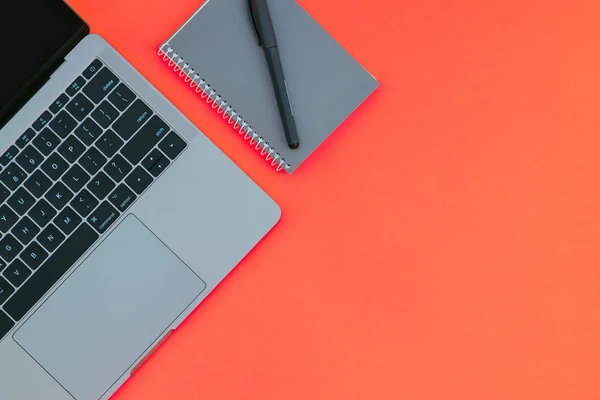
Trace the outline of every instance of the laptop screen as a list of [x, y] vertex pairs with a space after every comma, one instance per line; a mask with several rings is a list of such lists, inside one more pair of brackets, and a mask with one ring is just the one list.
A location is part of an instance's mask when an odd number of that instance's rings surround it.
[[8, 119], [16, 110], [45, 80], [69, 49], [69, 43], [86, 28], [82, 20], [61, 0], [0, 0], [0, 36], [3, 42], [3, 46], [0, 65], [0, 128], [6, 123]]

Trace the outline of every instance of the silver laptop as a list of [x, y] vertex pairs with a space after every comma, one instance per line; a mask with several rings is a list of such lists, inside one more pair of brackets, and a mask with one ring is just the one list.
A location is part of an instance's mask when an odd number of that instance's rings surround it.
[[60, 0], [6, 0], [0, 4], [0, 32], [6, 43], [0, 70], [0, 400], [96, 400], [109, 398], [163, 339], [171, 333], [278, 221], [280, 208], [99, 36], [88, 34], [88, 26]]

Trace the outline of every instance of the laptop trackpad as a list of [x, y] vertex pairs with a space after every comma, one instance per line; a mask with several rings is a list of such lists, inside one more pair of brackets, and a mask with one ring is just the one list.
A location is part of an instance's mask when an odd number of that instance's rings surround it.
[[205, 288], [205, 283], [196, 275], [151, 232], [135, 216], [129, 215], [34, 314], [24, 324], [15, 334], [14, 339], [77, 400], [99, 399], [167, 329], [181, 313]]

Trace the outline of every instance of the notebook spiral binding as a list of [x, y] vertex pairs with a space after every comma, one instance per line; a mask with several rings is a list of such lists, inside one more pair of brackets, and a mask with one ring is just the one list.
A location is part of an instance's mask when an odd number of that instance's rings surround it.
[[199, 74], [181, 57], [167, 43], [158, 49], [158, 56], [162, 58], [187, 84], [199, 94], [201, 98], [221, 115], [241, 136], [252, 146], [274, 167], [276, 167], [276, 171], [287, 170], [291, 168], [290, 164], [286, 163], [285, 159], [266, 141], [254, 129], [225, 99], [213, 89], [209, 83]]

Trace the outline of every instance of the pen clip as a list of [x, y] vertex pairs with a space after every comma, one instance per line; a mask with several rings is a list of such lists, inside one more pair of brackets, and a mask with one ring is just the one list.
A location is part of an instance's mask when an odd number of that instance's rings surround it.
[[262, 40], [259, 32], [257, 18], [257, 14], [254, 0], [248, 0], [248, 4], [250, 19], [256, 35], [258, 40], [258, 46], [262, 46]]

